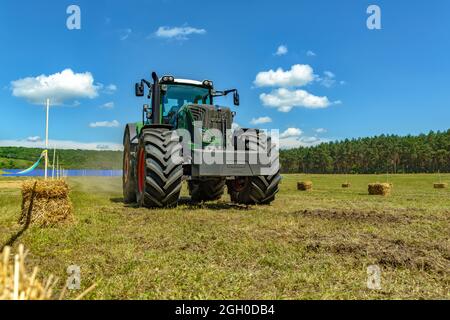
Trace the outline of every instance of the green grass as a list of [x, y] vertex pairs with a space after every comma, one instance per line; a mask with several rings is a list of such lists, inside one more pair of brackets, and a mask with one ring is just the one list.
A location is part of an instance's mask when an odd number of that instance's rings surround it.
[[[221, 201], [192, 206], [184, 199], [178, 209], [150, 210], [124, 206], [121, 202], [121, 180], [113, 178], [74, 178], [69, 180], [73, 190], [71, 196], [75, 208], [76, 224], [66, 227], [46, 229], [30, 228], [15, 244], [24, 243], [31, 251], [29, 265], [39, 265], [44, 275], [52, 273], [65, 280], [67, 267], [72, 264], [81, 265], [83, 289], [96, 282], [99, 286], [87, 297], [91, 299], [418, 299], [449, 299], [450, 275], [450, 189], [435, 190], [432, 185], [440, 179], [432, 175], [402, 175], [389, 177], [395, 188], [390, 197], [367, 196], [367, 184], [373, 182], [386, 182], [386, 176], [348, 176], [351, 189], [342, 189], [341, 185], [348, 178], [336, 175], [286, 175], [277, 199], [271, 206], [258, 206], [244, 207], [231, 204], [227, 195]], [[19, 190], [0, 189], [0, 245], [21, 228], [17, 224], [21, 201]], [[378, 264], [382, 270], [382, 290], [374, 291], [367, 288], [367, 266]], [[296, 190], [296, 181], [311, 180], [314, 184], [313, 192], [300, 192]], [[450, 175], [442, 175], [443, 182], [450, 182]]]

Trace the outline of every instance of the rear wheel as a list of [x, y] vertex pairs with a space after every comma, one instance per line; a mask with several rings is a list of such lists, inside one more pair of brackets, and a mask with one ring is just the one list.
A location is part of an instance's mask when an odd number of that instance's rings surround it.
[[158, 207], [172, 207], [177, 205], [180, 195], [183, 173], [181, 153], [182, 147], [179, 141], [179, 136], [173, 131], [163, 128], [147, 128], [142, 131], [139, 143], [137, 174], [137, 200], [139, 205], [143, 207], [153, 208]]
[[124, 140], [123, 168], [123, 175], [122, 179], [123, 185], [123, 197], [125, 203], [132, 203], [136, 202], [136, 179], [134, 170], [135, 162], [136, 145], [131, 145], [130, 132], [128, 126], [125, 131]]
[[281, 176], [279, 172], [279, 158], [276, 146], [272, 141], [263, 131], [251, 129], [239, 131], [235, 133], [235, 141], [237, 148], [241, 149], [244, 145], [245, 150], [263, 152], [266, 150], [270, 167], [267, 167], [267, 175], [261, 176], [241, 177], [237, 177], [233, 180], [227, 181], [227, 186], [232, 202], [249, 205], [254, 204], [270, 204], [274, 199], [279, 190], [279, 184], [281, 181]]
[[270, 176], [242, 177], [237, 177], [233, 180], [227, 182], [228, 191], [232, 202], [249, 205], [254, 204], [261, 204], [266, 205], [275, 200], [275, 196], [279, 190], [278, 186], [281, 180], [281, 176], [278, 172], [277, 174]]
[[204, 180], [192, 180], [188, 182], [188, 186], [192, 201], [196, 202], [209, 201], [219, 200], [222, 196], [224, 192], [224, 188], [226, 183], [226, 180], [222, 178], [214, 178], [216, 179]]

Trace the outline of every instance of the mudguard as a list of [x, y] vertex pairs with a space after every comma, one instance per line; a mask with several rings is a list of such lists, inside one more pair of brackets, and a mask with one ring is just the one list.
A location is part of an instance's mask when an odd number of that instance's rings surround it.
[[[133, 145], [137, 145], [139, 141], [138, 142], [138, 138], [137, 125], [134, 123], [130, 123], [126, 125], [124, 133], [125, 132], [127, 132], [128, 129], [130, 134], [129, 136], [130, 138], [130, 143]], [[125, 144], [125, 137], [126, 135], [124, 134], [124, 139], [123, 143]]]

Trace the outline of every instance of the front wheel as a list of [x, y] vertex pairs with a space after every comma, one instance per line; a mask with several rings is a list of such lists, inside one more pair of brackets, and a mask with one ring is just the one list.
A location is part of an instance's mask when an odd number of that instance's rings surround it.
[[182, 147], [179, 141], [179, 136], [173, 131], [163, 128], [145, 128], [142, 132], [139, 143], [137, 174], [137, 199], [138, 203], [141, 207], [154, 208], [173, 207], [177, 205], [179, 200], [182, 183], [183, 170], [181, 153]]

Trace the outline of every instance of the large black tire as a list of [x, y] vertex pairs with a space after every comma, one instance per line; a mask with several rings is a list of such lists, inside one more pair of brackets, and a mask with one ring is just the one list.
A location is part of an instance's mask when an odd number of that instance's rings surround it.
[[181, 153], [182, 148], [179, 137], [174, 131], [164, 128], [144, 128], [141, 134], [139, 142], [138, 162], [137, 171], [137, 199], [138, 203], [141, 207], [154, 208], [173, 207], [177, 205], [179, 200], [182, 183], [183, 171]]
[[236, 203], [248, 205], [256, 204], [267, 205], [274, 201], [275, 197], [279, 190], [279, 184], [282, 178], [279, 172], [279, 156], [276, 150], [276, 145], [272, 143], [271, 139], [262, 131], [251, 129], [245, 129], [235, 133], [235, 142], [237, 146], [241, 146], [245, 144], [246, 150], [253, 151], [257, 151], [266, 150], [268, 155], [268, 159], [271, 165], [268, 176], [238, 177], [227, 182], [228, 193], [230, 194], [231, 201]]
[[131, 143], [130, 135], [130, 131], [127, 125], [124, 136], [123, 170], [123, 175], [122, 179], [123, 185], [123, 197], [125, 203], [132, 203], [136, 202], [136, 180], [135, 173], [134, 169], [136, 165], [135, 157], [137, 147]]
[[224, 193], [225, 183], [226, 185], [226, 179], [220, 178], [213, 178], [215, 179], [203, 180], [192, 180], [188, 182], [188, 186], [190, 195], [193, 202], [211, 201], [219, 200]]
[[277, 174], [270, 176], [242, 177], [237, 177], [236, 179], [227, 182], [228, 191], [230, 195], [231, 201], [240, 204], [251, 205], [256, 204], [267, 205], [274, 201], [275, 197], [279, 190], [278, 186], [281, 180], [281, 176], [278, 172]]

